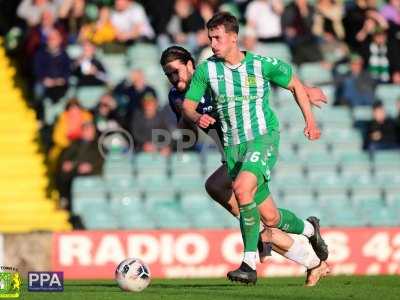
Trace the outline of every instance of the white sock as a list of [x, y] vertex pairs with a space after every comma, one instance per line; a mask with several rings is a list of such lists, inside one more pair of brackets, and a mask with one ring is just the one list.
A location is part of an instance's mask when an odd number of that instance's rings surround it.
[[304, 224], [304, 229], [302, 234], [305, 236], [309, 238], [313, 236], [314, 234], [314, 228], [312, 224], [308, 221], [307, 220], [303, 220]]
[[257, 257], [256, 252], [244, 252], [244, 256], [243, 261], [244, 262], [248, 265], [254, 270], [256, 270], [256, 259]]
[[308, 241], [303, 238], [299, 238], [293, 237], [294, 242], [290, 249], [286, 253], [282, 254], [287, 258], [309, 269], [313, 268], [319, 265], [320, 261]]

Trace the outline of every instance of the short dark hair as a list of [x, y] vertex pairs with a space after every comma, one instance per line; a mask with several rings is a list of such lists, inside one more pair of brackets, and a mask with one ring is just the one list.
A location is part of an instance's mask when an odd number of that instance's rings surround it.
[[383, 108], [384, 107], [383, 102], [379, 99], [377, 99], [372, 105], [372, 107], [374, 110], [379, 108]]
[[79, 108], [83, 108], [82, 107], [78, 99], [74, 97], [72, 98], [70, 98], [67, 103], [65, 109], [66, 111], [70, 109], [70, 108], [74, 106], [78, 106]]
[[194, 59], [189, 51], [182, 47], [178, 46], [171, 46], [164, 50], [161, 56], [160, 60], [160, 64], [163, 66], [173, 61], [178, 60], [183, 63], [186, 64], [190, 61], [192, 62], [193, 66], [195, 66], [195, 62]]
[[238, 21], [235, 16], [234, 16], [228, 12], [218, 12], [208, 21], [206, 25], [208, 30], [215, 28], [219, 26], [224, 26], [226, 32], [234, 32], [238, 34], [239, 32], [239, 25]]

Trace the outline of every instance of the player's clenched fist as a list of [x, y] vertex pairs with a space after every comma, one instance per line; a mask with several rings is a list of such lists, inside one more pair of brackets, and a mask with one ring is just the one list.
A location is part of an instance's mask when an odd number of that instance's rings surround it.
[[321, 131], [320, 130], [316, 124], [307, 124], [304, 130], [304, 133], [306, 137], [310, 140], [315, 140], [319, 139], [321, 135]]
[[212, 125], [217, 121], [214, 118], [206, 114], [204, 114], [197, 120], [196, 124], [201, 128], [207, 128], [211, 125]]

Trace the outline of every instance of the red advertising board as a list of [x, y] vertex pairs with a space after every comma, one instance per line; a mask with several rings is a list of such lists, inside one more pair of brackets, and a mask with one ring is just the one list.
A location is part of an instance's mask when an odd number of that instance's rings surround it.
[[[197, 277], [224, 277], [229, 270], [239, 266], [242, 256], [242, 242], [240, 232], [235, 230], [159, 230], [157, 231], [78, 231], [54, 234], [52, 265], [54, 270], [64, 271], [64, 276], [68, 279], [82, 279], [113, 278], [115, 268], [119, 262], [128, 257], [139, 257], [149, 264], [153, 277], [164, 278]], [[329, 263], [333, 274], [400, 274], [400, 228], [336, 228], [323, 230], [323, 235], [330, 249]], [[303, 275], [306, 269], [274, 253], [268, 261], [258, 266], [258, 276], [288, 276]]]

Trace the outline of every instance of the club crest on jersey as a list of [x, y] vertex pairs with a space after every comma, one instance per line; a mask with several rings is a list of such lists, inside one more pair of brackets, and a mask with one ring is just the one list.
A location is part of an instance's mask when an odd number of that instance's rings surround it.
[[256, 86], [256, 77], [253, 75], [249, 75], [247, 79], [246, 85], [249, 86]]

